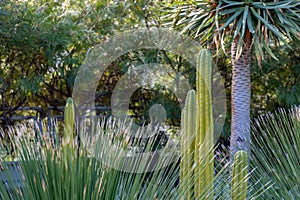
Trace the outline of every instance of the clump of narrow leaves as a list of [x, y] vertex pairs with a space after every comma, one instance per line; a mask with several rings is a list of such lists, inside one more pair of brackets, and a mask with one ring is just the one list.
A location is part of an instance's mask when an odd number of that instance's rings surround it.
[[300, 176], [299, 178], [300, 170], [300, 113], [299, 108], [294, 108], [288, 111], [281, 109], [275, 113], [262, 116], [255, 120], [252, 126], [253, 134], [253, 146], [252, 151], [253, 157], [251, 160], [253, 168], [256, 168], [253, 176], [253, 180], [259, 181], [260, 188], [264, 188], [264, 184], [271, 181], [272, 187], [264, 193], [261, 199], [300, 199]]
[[283, 42], [287, 45], [287, 41], [295, 38], [299, 39], [300, 21], [299, 14], [300, 4], [298, 0], [290, 0], [276, 1], [272, 0], [258, 1], [210, 0], [184, 1], [177, 0], [170, 3], [163, 3], [162, 21], [165, 25], [180, 28], [182, 32], [187, 33], [201, 40], [202, 43], [207, 44], [215, 43], [216, 47], [224, 50], [237, 38], [238, 40], [237, 55], [240, 55], [242, 47], [246, 44], [243, 43], [248, 36], [252, 38], [255, 54], [259, 61], [263, 58], [264, 50], [274, 58], [276, 58], [269, 46], [278, 45]]
[[[14, 137], [13, 143], [15, 147], [18, 160], [17, 165], [18, 169], [12, 173], [7, 164], [2, 165], [2, 175], [6, 177], [5, 181], [0, 184], [0, 199], [41, 199], [45, 200], [78, 199], [166, 199], [175, 199], [177, 195], [176, 191], [179, 174], [178, 157], [171, 161], [162, 156], [161, 158], [146, 156], [145, 159], [138, 157], [134, 158], [129, 155], [134, 153], [129, 146], [141, 146], [142, 142], [137, 139], [128, 140], [125, 134], [130, 128], [127, 124], [110, 121], [98, 123], [94, 122], [89, 125], [82, 125], [81, 135], [88, 134], [91, 138], [83, 140], [80, 145], [76, 144], [71, 140], [69, 144], [61, 141], [60, 145], [55, 147], [50, 135], [39, 135], [35, 137], [31, 134], [25, 134], [32, 131], [25, 127], [17, 130], [22, 137]], [[148, 139], [148, 143], [144, 145], [143, 151], [151, 149], [155, 143], [155, 139]], [[157, 162], [155, 170], [149, 165], [155, 161]], [[135, 169], [140, 169], [139, 173], [135, 173]], [[140, 132], [147, 131], [142, 128]], [[84, 133], [91, 130], [95, 132]], [[127, 163], [131, 168], [126, 167]], [[104, 140], [106, 142], [100, 141], [98, 139]], [[17, 178], [18, 184], [15, 183]]]
[[[30, 127], [24, 125], [17, 128], [12, 128], [10, 133], [16, 154], [17, 161], [15, 171], [10, 170], [9, 163], [2, 162], [2, 182], [0, 182], [0, 198], [9, 200], [40, 199], [47, 200], [76, 199], [103, 200], [110, 199], [114, 200], [125, 199], [184, 199], [187, 193], [179, 188], [186, 188], [193, 189], [194, 179], [199, 179], [205, 169], [198, 169], [199, 173], [195, 173], [191, 176], [180, 177], [180, 170], [186, 171], [187, 169], [179, 164], [182, 157], [178, 143], [169, 140], [162, 146], [157, 145], [160, 135], [155, 133], [151, 128], [142, 128], [133, 131], [131, 124], [111, 119], [99, 121], [84, 121], [80, 127], [80, 144], [69, 140], [60, 142], [56, 141], [47, 133], [34, 135]], [[214, 189], [206, 192], [213, 192], [216, 199], [231, 199], [231, 167], [226, 155], [218, 153], [214, 156], [215, 164]], [[253, 190], [254, 184], [250, 182], [247, 197], [252, 198], [258, 197], [264, 189]], [[140, 137], [144, 134], [148, 134], [148, 138]], [[248, 174], [245, 178], [244, 182], [248, 180]], [[204, 190], [212, 187], [207, 185]], [[195, 164], [194, 168], [200, 167]]]

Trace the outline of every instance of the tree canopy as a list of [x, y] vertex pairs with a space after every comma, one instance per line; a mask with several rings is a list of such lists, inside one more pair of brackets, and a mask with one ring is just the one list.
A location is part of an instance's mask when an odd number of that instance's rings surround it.
[[[53, 0], [47, 1], [17, 1], [8, 0], [0, 2], [0, 97], [1, 105], [0, 116], [3, 116], [3, 107], [43, 106], [65, 106], [65, 101], [72, 93], [72, 88], [78, 70], [84, 60], [89, 49], [118, 32], [143, 27], [160, 26], [161, 8], [157, 6], [159, 1], [112, 1], [108, 0], [102, 1], [91, 0], [87, 1], [57, 1]], [[268, 54], [259, 68], [255, 63], [252, 67], [252, 95], [251, 110], [252, 116], [273, 110], [279, 107], [289, 107], [299, 103], [298, 95], [299, 91], [299, 56], [298, 41], [288, 42], [292, 49], [285, 46], [277, 47], [269, 47], [279, 60], [271, 60]], [[110, 106], [110, 95], [115, 85], [128, 68], [130, 63], [142, 64], [151, 62], [155, 59], [186, 76], [192, 85], [195, 80], [193, 69], [178, 55], [174, 55], [168, 52], [156, 50], [149, 51], [142, 50], [138, 52], [131, 52], [123, 56], [111, 64], [105, 75], [99, 82], [97, 105], [105, 105]], [[158, 103], [169, 106], [165, 109], [172, 124], [179, 125], [180, 117], [180, 108], [177, 101], [171, 92], [157, 85], [157, 90], [147, 90], [142, 88], [135, 92], [132, 98], [131, 115], [143, 116], [147, 121], [149, 113], [147, 111], [151, 104]], [[228, 101], [228, 111], [229, 109], [231, 80], [231, 68], [229, 57], [223, 54], [219, 54], [217, 64], [221, 74], [224, 78]], [[223, 133], [225, 137], [229, 135], [229, 127], [226, 122]], [[11, 111], [7, 117], [14, 115], [17, 111]], [[225, 35], [227, 29], [222, 29]], [[228, 123], [230, 118], [228, 113]]]

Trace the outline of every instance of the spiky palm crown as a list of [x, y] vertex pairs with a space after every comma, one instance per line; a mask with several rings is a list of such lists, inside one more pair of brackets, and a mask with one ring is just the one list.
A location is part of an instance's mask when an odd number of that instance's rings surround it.
[[259, 60], [262, 59], [264, 50], [276, 59], [275, 55], [271, 51], [270, 46], [282, 43], [287, 45], [287, 40], [295, 39], [299, 39], [300, 25], [300, 4], [299, 0], [286, 0], [282, 1], [274, 0], [258, 0], [254, 1], [248, 0], [241, 1], [227, 0], [221, 0], [217, 1], [211, 0], [196, 0], [192, 1], [173, 1], [164, 4], [164, 10], [162, 20], [165, 25], [180, 28], [184, 33], [188, 33], [202, 42], [202, 44], [209, 44], [214, 43], [217, 49], [225, 49], [236, 39], [238, 44], [237, 51], [238, 56], [249, 39], [254, 49], [255, 55]]

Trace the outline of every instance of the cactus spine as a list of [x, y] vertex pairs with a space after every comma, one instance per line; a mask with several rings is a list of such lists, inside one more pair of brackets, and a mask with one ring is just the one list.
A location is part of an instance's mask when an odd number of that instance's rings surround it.
[[73, 100], [73, 99], [69, 97], [67, 100], [65, 107], [64, 113], [64, 117], [65, 133], [64, 137], [65, 143], [73, 142], [74, 127], [75, 115]]
[[232, 192], [231, 197], [232, 195], [232, 200], [246, 200], [247, 195], [248, 179], [248, 155], [246, 151], [242, 150], [241, 150], [237, 152], [234, 157], [233, 171], [232, 180]]
[[[189, 188], [184, 190], [182, 187], [181, 190], [185, 195], [185, 199], [202, 199], [213, 200], [214, 198], [213, 188], [214, 174], [214, 165], [213, 161], [214, 155], [213, 150], [214, 144], [213, 131], [212, 104], [210, 90], [211, 92], [211, 56], [209, 50], [201, 50], [198, 55], [197, 60], [197, 80], [196, 84], [197, 94], [193, 90], [188, 93], [185, 106], [182, 113], [182, 121], [183, 135], [181, 143], [182, 147], [181, 174], [181, 180], [188, 183], [193, 180], [192, 184], [187, 184]], [[197, 177], [194, 181], [191, 177]], [[188, 178], [188, 182], [184, 180]], [[193, 189], [193, 193], [189, 191]], [[193, 166], [197, 166], [194, 169]]]

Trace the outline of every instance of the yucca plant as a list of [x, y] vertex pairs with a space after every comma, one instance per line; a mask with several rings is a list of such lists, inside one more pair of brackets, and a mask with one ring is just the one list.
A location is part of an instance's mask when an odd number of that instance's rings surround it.
[[300, 119], [300, 115], [299, 108], [294, 108], [290, 110], [281, 109], [273, 114], [270, 113], [257, 118], [252, 125], [253, 145], [251, 162], [252, 168], [256, 169], [253, 173], [252, 181], [259, 181], [260, 188], [265, 188], [264, 184], [271, 181], [272, 186], [262, 197], [262, 199], [300, 199]]
[[300, 23], [300, 2], [297, 0], [286, 0], [282, 1], [270, 0], [245, 0], [241, 1], [227, 0], [199, 0], [191, 1], [173, 0], [163, 4], [162, 21], [166, 26], [179, 28], [184, 33], [188, 33], [193, 37], [200, 40], [202, 45], [206, 45], [217, 50], [222, 49], [226, 52], [230, 50], [232, 66], [232, 80], [231, 95], [232, 99], [231, 142], [231, 159], [239, 149], [243, 149], [250, 153], [250, 131], [249, 127], [250, 121], [250, 94], [251, 90], [250, 77], [250, 67], [253, 55], [260, 61], [263, 57], [265, 51], [276, 59], [276, 57], [272, 52], [270, 47], [283, 44], [288, 45], [286, 41], [295, 39], [299, 41]]

